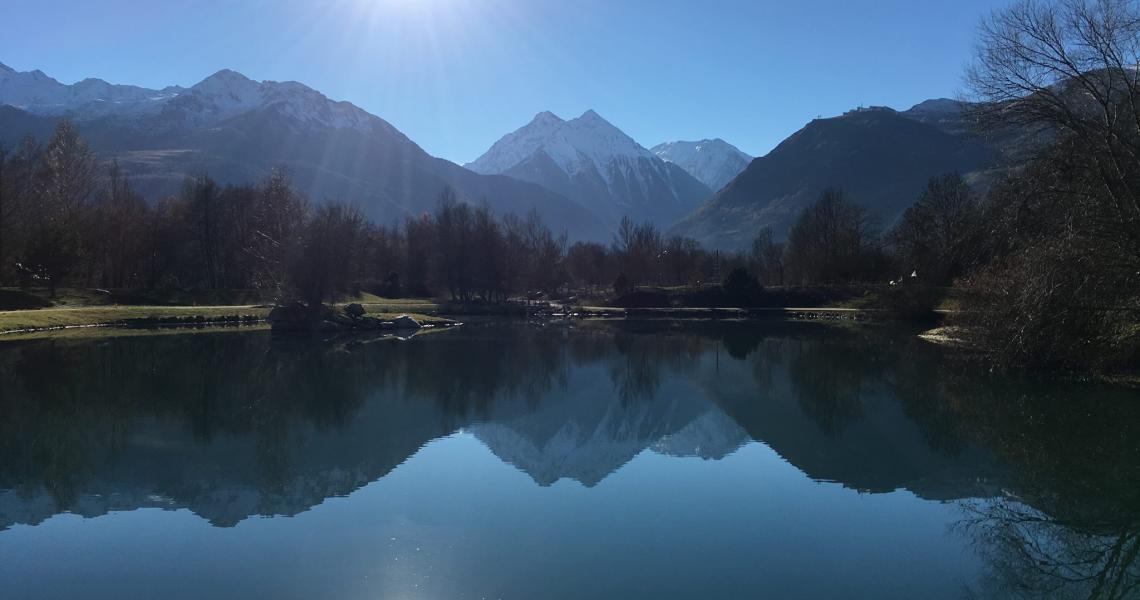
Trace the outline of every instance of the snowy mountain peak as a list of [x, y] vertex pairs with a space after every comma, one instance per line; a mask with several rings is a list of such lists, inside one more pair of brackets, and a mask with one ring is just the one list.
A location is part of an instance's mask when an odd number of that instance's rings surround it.
[[493, 145], [489, 151], [467, 166], [474, 171], [486, 174], [502, 174], [541, 152], [551, 159], [566, 174], [573, 175], [586, 170], [595, 171], [605, 179], [609, 162], [616, 156], [652, 158], [652, 154], [592, 110], [588, 110], [580, 117], [566, 122], [550, 112], [540, 113], [527, 125], [505, 136]]
[[556, 126], [563, 123], [565, 121], [550, 111], [544, 111], [539, 113], [533, 118], [528, 127], [535, 126], [548, 126], [546, 125]]
[[90, 119], [115, 114], [141, 113], [156, 107], [159, 100], [167, 100], [178, 92], [172, 91], [156, 91], [134, 86], [112, 84], [100, 79], [88, 78], [73, 85], [65, 85], [38, 70], [20, 73], [5, 66], [0, 72], [0, 104], [7, 104], [38, 115], [53, 116], [66, 114], [78, 120]]
[[238, 73], [227, 69], [219, 71], [203, 80], [190, 88], [190, 92], [208, 96], [225, 96], [229, 103], [235, 103], [244, 105], [257, 104], [261, 98], [262, 85]]
[[205, 90], [210, 89], [242, 87], [254, 86], [258, 83], [239, 73], [229, 69], [223, 69], [205, 78], [190, 89], [201, 89]]
[[590, 121], [599, 122], [608, 125], [612, 126], [609, 122], [604, 119], [596, 112], [592, 109], [587, 109], [578, 119], [589, 122]]
[[747, 167], [753, 158], [727, 142], [719, 138], [696, 141], [683, 141], [664, 143], [654, 147], [651, 152], [662, 159], [677, 165], [715, 191], [721, 189]]
[[328, 129], [350, 128], [371, 132], [375, 126], [393, 132], [389, 125], [347, 102], [335, 102], [316, 91], [297, 82], [257, 82], [236, 71], [223, 68], [188, 89], [177, 86], [156, 90], [133, 86], [112, 84], [101, 79], [89, 78], [72, 85], [62, 84], [39, 71], [20, 73], [5, 67], [0, 72], [0, 104], [8, 104], [35, 114], [49, 116], [68, 115], [79, 122], [109, 115], [161, 115], [160, 121], [151, 123], [148, 128], [167, 129], [207, 126], [257, 109], [271, 109], [305, 127]]
[[567, 122], [548, 112], [540, 113], [531, 122], [497, 141], [485, 154], [466, 166], [477, 173], [507, 175], [542, 185], [575, 200], [607, 222], [615, 224], [625, 215], [641, 220], [648, 219], [660, 224], [671, 224], [670, 220], [694, 207], [711, 193], [706, 187], [679, 168], [667, 164], [593, 110], [588, 110], [578, 117]]

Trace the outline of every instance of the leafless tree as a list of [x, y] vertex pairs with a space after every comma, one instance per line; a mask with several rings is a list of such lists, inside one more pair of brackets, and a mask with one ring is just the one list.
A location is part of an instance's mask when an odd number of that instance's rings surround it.
[[956, 172], [931, 179], [917, 202], [906, 210], [899, 222], [887, 233], [886, 238], [907, 273], [916, 273], [918, 280], [929, 285], [941, 286], [950, 284], [954, 279], [976, 265], [980, 258], [981, 208], [968, 184]]
[[824, 191], [816, 202], [804, 210], [789, 232], [787, 244], [787, 262], [794, 271], [799, 284], [833, 284], [857, 281], [867, 274], [877, 242], [872, 230], [872, 222], [865, 209], [849, 201], [841, 189], [832, 188]]
[[983, 22], [976, 56], [966, 78], [982, 123], [1037, 128], [1054, 141], [1035, 163], [1009, 179], [991, 195], [986, 236], [998, 247], [992, 263], [971, 279], [972, 299], [966, 321], [981, 340], [1012, 362], [1111, 367], [1139, 359], [1140, 333], [1135, 325], [1140, 309], [1140, 60], [1140, 12], [1136, 2], [1125, 0], [1024, 0], [995, 13]]

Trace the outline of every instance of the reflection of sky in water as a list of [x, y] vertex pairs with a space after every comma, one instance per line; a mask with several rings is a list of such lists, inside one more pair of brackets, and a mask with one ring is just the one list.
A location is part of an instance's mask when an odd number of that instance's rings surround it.
[[[0, 406], [11, 418], [0, 430], [0, 597], [262, 597], [527, 598], [960, 597], [969, 592], [1002, 597], [1018, 584], [1026, 598], [1047, 590], [1104, 598], [1127, 588], [1061, 587], [1038, 572], [1078, 555], [1094, 576], [1120, 534], [1125, 555], [1134, 546], [1136, 479], [1135, 407], [1086, 387], [1066, 387], [1074, 396], [1045, 397], [1031, 382], [983, 381], [967, 369], [946, 365], [940, 352], [897, 337], [865, 338], [840, 332], [709, 324], [669, 331], [607, 326], [570, 333], [488, 325], [397, 343], [317, 347], [276, 343], [262, 335], [186, 336], [53, 345], [0, 346]], [[1074, 525], [1021, 530], [1001, 520], [1029, 513], [1050, 520], [1064, 513]], [[1109, 568], [1108, 582], [1135, 583], [1133, 560]], [[1045, 543], [1031, 566], [1009, 560], [1026, 544]], [[1099, 440], [1093, 452], [1050, 453], [1060, 435], [1076, 450]], [[1079, 405], [1090, 394], [1105, 408], [1101, 416]], [[1037, 507], [1010, 500], [993, 500], [1011, 493]]]
[[739, 597], [757, 590], [793, 590], [808, 596], [955, 596], [977, 566], [946, 526], [958, 513], [953, 505], [918, 501], [908, 492], [870, 495], [810, 481], [763, 444], [751, 443], [721, 461], [668, 457], [646, 451], [594, 489], [566, 479], [549, 487], [538, 487], [524, 474], [499, 461], [473, 436], [461, 433], [431, 443], [389, 475], [344, 498], [332, 498], [298, 517], [256, 518], [229, 529], [215, 528], [185, 511], [167, 512], [150, 509], [87, 520], [60, 515], [37, 527], [18, 526], [0, 536], [0, 577], [16, 590], [61, 590], [121, 589], [124, 581], [142, 595], [214, 596], [218, 594], [347, 597]]

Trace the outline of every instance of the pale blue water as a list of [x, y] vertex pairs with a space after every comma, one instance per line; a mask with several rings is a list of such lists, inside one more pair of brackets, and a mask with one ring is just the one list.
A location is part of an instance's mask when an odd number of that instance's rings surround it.
[[1130, 597], [1138, 580], [1137, 546], [1138, 411], [1134, 389], [978, 374], [978, 368], [901, 334], [831, 329], [815, 325], [577, 323], [569, 327], [480, 323], [403, 342], [313, 344], [272, 339], [267, 333], [221, 333], [82, 341], [17, 342], [0, 345], [0, 598], [192, 598], [821, 598]]

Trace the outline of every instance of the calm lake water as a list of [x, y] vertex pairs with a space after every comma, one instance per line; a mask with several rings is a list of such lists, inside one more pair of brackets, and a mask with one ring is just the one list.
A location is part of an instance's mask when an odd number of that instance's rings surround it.
[[477, 323], [404, 341], [297, 343], [259, 331], [0, 343], [0, 598], [961, 598], [966, 597], [1125, 598], [1140, 595], [1140, 398], [1134, 389], [993, 375], [908, 335], [809, 324], [579, 323], [567, 326]]

